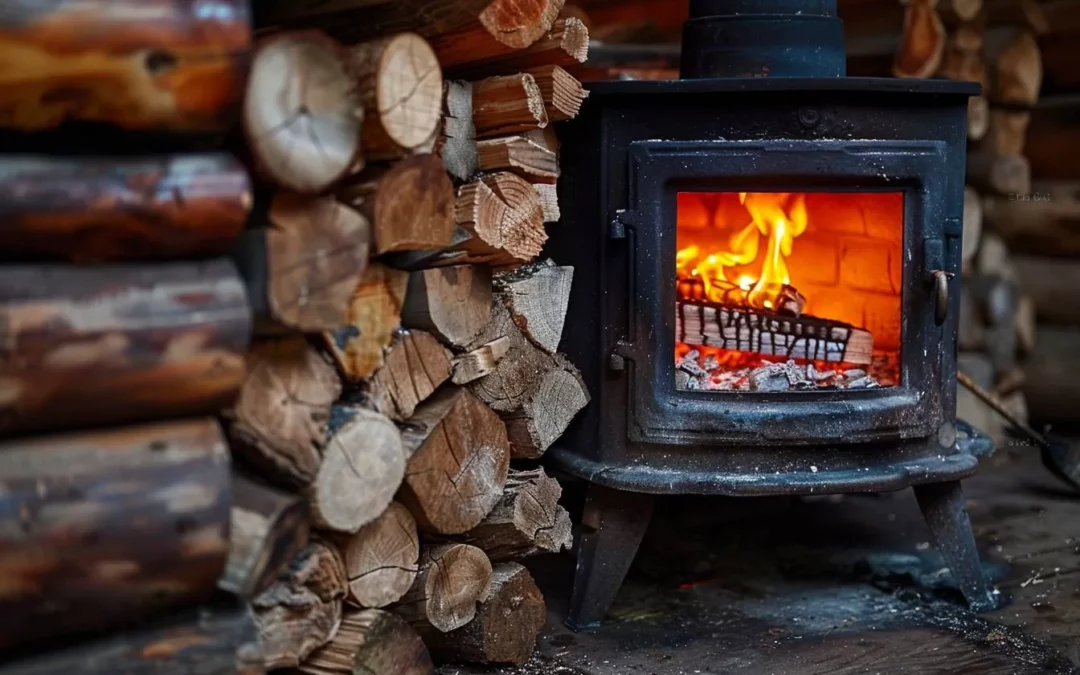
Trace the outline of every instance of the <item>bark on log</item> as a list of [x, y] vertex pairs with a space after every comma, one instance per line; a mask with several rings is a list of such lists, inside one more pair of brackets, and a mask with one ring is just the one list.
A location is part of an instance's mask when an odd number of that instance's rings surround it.
[[506, 306], [516, 326], [533, 344], [550, 354], [555, 353], [561, 340], [570, 297], [574, 268], [566, 266], [556, 266], [550, 259], [523, 266], [511, 272], [496, 275], [493, 281], [494, 289]]
[[500, 499], [507, 476], [510, 452], [505, 425], [490, 409], [468, 391], [455, 387], [444, 387], [420, 407], [401, 431], [406, 452], [411, 453], [405, 480], [399, 497], [416, 519], [421, 530], [442, 534], [460, 534], [478, 525]]
[[343, 603], [347, 588], [347, 581], [343, 562], [335, 547], [318, 540], [312, 540], [296, 557], [286, 572], [276, 583], [253, 600], [252, 606], [267, 669], [298, 666], [317, 649], [327, 643], [337, 631], [342, 619]]
[[532, 186], [521, 178], [509, 173], [495, 173], [461, 186], [455, 205], [455, 217], [457, 224], [471, 234], [472, 238], [454, 248], [464, 254], [463, 258], [456, 259], [457, 264], [464, 262], [497, 266], [526, 262], [538, 256], [547, 237], [543, 224], [543, 213], [539, 198]]
[[229, 550], [229, 459], [227, 445], [215, 420], [207, 419], [10, 441], [0, 446], [0, 578], [0, 649], [80, 632], [126, 625], [165, 608], [203, 601], [213, 594]]
[[98, 158], [10, 157], [0, 160], [0, 247], [5, 258], [25, 260], [27, 256], [63, 259], [80, 263], [227, 254], [243, 227], [252, 203], [250, 182], [245, 168], [228, 154], [180, 155], [132, 159]]
[[549, 122], [541, 89], [531, 75], [520, 73], [513, 75], [506, 75], [486, 78], [473, 83], [473, 122], [478, 138], [494, 138], [546, 127]]
[[364, 109], [356, 92], [355, 81], [347, 69], [341, 46], [323, 34], [314, 32], [288, 32], [270, 36], [260, 44], [253, 58], [244, 104], [244, 127], [248, 144], [260, 173], [283, 188], [305, 194], [321, 193], [346, 176], [362, 168], [361, 129], [364, 122]]
[[0, 320], [5, 348], [0, 360], [0, 412], [0, 432], [69, 428], [211, 413], [231, 404], [244, 376], [244, 358], [252, 322], [242, 282], [227, 259], [202, 262], [79, 268], [56, 266], [13, 266], [0, 269]]
[[311, 655], [307, 661], [299, 667], [299, 672], [308, 675], [350, 675], [359, 674], [384, 675], [433, 675], [434, 668], [430, 655], [422, 640], [408, 624], [394, 614], [376, 609], [346, 612], [337, 633], [331, 641]]
[[530, 471], [510, 471], [502, 497], [487, 517], [476, 527], [457, 538], [461, 542], [476, 546], [485, 552], [493, 563], [503, 562], [545, 553], [556, 553], [572, 546], [571, 522], [567, 511], [558, 504], [563, 490], [557, 481], [546, 474], [541, 467]]
[[410, 275], [406, 299], [402, 309], [402, 323], [405, 327], [423, 330], [431, 333], [450, 347], [463, 347], [471, 343], [484, 329], [489, 319], [492, 294], [491, 272], [487, 267], [475, 265], [452, 266], [414, 272]]
[[232, 421], [229, 430], [237, 455], [277, 481], [298, 488], [311, 484], [318, 473], [332, 404], [341, 395], [342, 385], [333, 367], [300, 336], [256, 343], [248, 356], [248, 372], [235, 405], [225, 416]]
[[248, 600], [267, 589], [288, 566], [302, 548], [307, 544], [309, 531], [308, 506], [302, 499], [294, 495], [282, 492], [234, 472], [232, 483], [232, 502], [229, 535], [230, 539], [229, 554], [224, 574], [218, 582], [218, 587]]
[[577, 116], [584, 101], [588, 95], [581, 82], [563, 68], [557, 65], [545, 65], [529, 69], [528, 74], [532, 75], [541, 91], [549, 120], [553, 122], [568, 120]]
[[363, 394], [367, 405], [397, 422], [407, 421], [412, 416], [417, 406], [432, 395], [438, 387], [451, 377], [450, 353], [434, 336], [419, 330], [400, 332], [387, 354], [385, 365], [376, 372], [364, 386]]
[[443, 82], [439, 61], [426, 40], [414, 33], [400, 33], [350, 47], [346, 59], [364, 110], [362, 137], [363, 153], [367, 161], [397, 158], [402, 150], [412, 150], [422, 145], [434, 135], [441, 117]]
[[347, 310], [344, 325], [336, 331], [324, 334], [324, 340], [345, 379], [353, 383], [361, 382], [376, 372], [384, 363], [384, 351], [392, 342], [395, 331], [399, 328], [402, 307], [405, 299], [409, 276], [407, 272], [393, 269], [372, 261], [354, 291]]
[[545, 224], [554, 223], [558, 222], [561, 218], [561, 213], [558, 196], [557, 186], [552, 184], [534, 183], [533, 186], [540, 198], [543, 215]]
[[446, 34], [431, 38], [431, 43], [445, 72], [452, 77], [474, 79], [523, 71], [542, 66], [554, 65], [570, 67], [580, 65], [587, 60], [589, 41], [588, 29], [578, 18], [558, 18], [546, 34], [525, 49], [508, 47], [486, 37], [474, 30]]
[[[534, 184], [539, 183], [554, 185], [559, 177], [559, 168], [557, 155], [545, 147], [523, 136], [509, 136], [505, 137], [479, 141], [476, 145], [480, 170], [488, 172], [501, 171], [509, 171]], [[544, 211], [544, 221], [548, 221], [548, 214]], [[541, 206], [543, 213], [543, 202]]]
[[447, 172], [459, 180], [470, 180], [478, 170], [478, 161], [475, 125], [472, 120], [472, 84], [465, 81], [446, 81], [444, 89], [443, 125], [437, 151], [442, 160]]
[[1032, 193], [1015, 199], [989, 198], [984, 201], [986, 220], [1014, 252], [1060, 257], [1080, 257], [1080, 184], [1062, 183], [1042, 183], [1034, 185]]
[[199, 3], [164, 0], [87, 0], [79, 2], [9, 4], [0, 19], [0, 126], [31, 131], [50, 130], [68, 121], [103, 122], [127, 129], [179, 132], [220, 133], [231, 128], [241, 99], [251, 38], [247, 0], [223, 0], [215, 4], [213, 13], [204, 11]]
[[8, 661], [0, 666], [0, 675], [55, 675], [59, 673], [79, 673], [86, 675], [188, 675], [195, 674], [265, 675], [263, 657], [252, 615], [248, 608], [223, 603], [215, 606], [187, 609], [128, 631], [105, 636], [88, 643], [80, 643], [26, 658]]
[[504, 563], [494, 566], [491, 581], [491, 597], [480, 604], [474, 619], [464, 626], [445, 634], [434, 631], [424, 631], [424, 639], [432, 654], [441, 660], [524, 665], [532, 655], [538, 636], [546, 621], [546, 607], [542, 594], [526, 568], [516, 563]]
[[510, 339], [506, 337], [501, 337], [489, 343], [473, 349], [467, 353], [457, 357], [452, 361], [453, 371], [452, 380], [454, 384], [463, 385], [473, 382], [493, 372], [501, 360], [507, 353], [510, 347]]
[[905, 9], [902, 40], [893, 64], [893, 76], [900, 78], [927, 78], [937, 72], [942, 60], [947, 38], [944, 26], [935, 8], [936, 0], [909, 0]]
[[346, 601], [355, 606], [363, 608], [382, 608], [399, 601], [410, 588], [416, 576], [419, 556], [419, 541], [415, 519], [403, 505], [393, 502], [376, 520], [363, 527], [357, 534], [337, 539], [348, 578], [348, 593]]
[[320, 528], [346, 533], [355, 533], [374, 520], [386, 509], [402, 482], [405, 472], [406, 459], [400, 432], [389, 419], [379, 413], [357, 406], [338, 405], [333, 408], [327, 444], [318, 473], [313, 484], [306, 489], [311, 506], [313, 522]]
[[464, 544], [446, 544], [427, 549], [422, 555], [417, 576], [412, 586], [393, 611], [407, 621], [423, 634], [452, 631], [469, 623], [475, 615], [477, 603], [487, 599], [492, 575], [492, 564], [480, 549]]
[[964, 196], [962, 251], [962, 260], [965, 264], [971, 261], [978, 250], [981, 239], [983, 224], [983, 214], [981, 198], [973, 188], [966, 187]]
[[450, 245], [454, 229], [454, 188], [441, 159], [435, 155], [428, 154], [407, 158], [389, 167], [367, 172], [358, 177], [358, 182], [345, 187], [339, 193], [339, 197], [365, 215], [373, 225], [374, 255], [382, 255], [389, 252], [440, 249]]
[[1007, 197], [1027, 195], [1031, 193], [1031, 166], [1025, 157], [1018, 155], [998, 155], [988, 151], [978, 151], [967, 154], [967, 182], [981, 193], [998, 195]]
[[1076, 357], [1076, 346], [1080, 341], [1080, 332], [1074, 328], [1044, 326], [1039, 327], [1038, 348], [1023, 365], [1027, 376], [1023, 391], [1032, 420], [1041, 423], [1068, 425], [1075, 424], [1079, 418], [1076, 405], [1077, 395], [1080, 390], [1080, 361]]
[[1080, 261], [1060, 258], [1056, 259], [1023, 255], [1015, 255], [1012, 260], [1016, 274], [1017, 283], [1022, 292], [1033, 300], [1039, 321], [1051, 324], [1080, 326], [1080, 304], [1076, 300], [1077, 289], [1080, 288]]

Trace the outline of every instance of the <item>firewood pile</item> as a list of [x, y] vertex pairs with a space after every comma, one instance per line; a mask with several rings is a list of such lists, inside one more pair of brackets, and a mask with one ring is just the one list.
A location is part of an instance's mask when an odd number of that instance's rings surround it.
[[3, 330], [0, 488], [0, 650], [17, 650], [0, 673], [104, 672], [266, 672], [415, 674], [433, 672], [433, 660], [522, 664], [530, 655], [546, 615], [543, 596], [520, 560], [571, 546], [570, 523], [559, 484], [535, 464], [590, 399], [579, 372], [558, 352], [574, 270], [538, 258], [557, 210], [558, 144], [551, 125], [576, 116], [587, 94], [571, 71], [586, 60], [589, 32], [555, 0], [347, 0], [323, 2], [220, 0], [212, 13], [172, 0], [93, 0], [0, 12], [0, 54], [19, 65], [0, 72], [0, 131], [17, 139], [18, 154], [0, 155], [1, 324]]

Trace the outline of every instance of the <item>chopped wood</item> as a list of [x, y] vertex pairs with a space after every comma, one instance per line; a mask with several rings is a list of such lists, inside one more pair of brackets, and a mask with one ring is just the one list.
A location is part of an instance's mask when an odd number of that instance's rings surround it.
[[388, 167], [373, 168], [358, 177], [358, 182], [344, 188], [338, 193], [341, 199], [365, 215], [372, 224], [375, 256], [396, 251], [426, 250], [444, 248], [450, 245], [455, 225], [454, 220], [455, 190], [442, 161], [437, 155], [425, 154], [404, 159]]
[[409, 279], [408, 273], [373, 262], [368, 267], [354, 291], [346, 312], [344, 326], [332, 332], [324, 333], [324, 339], [344, 378], [350, 382], [357, 383], [369, 377], [384, 364], [385, 350], [392, 342], [395, 331], [399, 328], [401, 312]]
[[[554, 185], [560, 176], [557, 155], [545, 147], [523, 136], [508, 136], [506, 137], [479, 141], [476, 145], [478, 153], [479, 168], [483, 171], [509, 171], [534, 184], [538, 183]], [[544, 221], [548, 220], [545, 212]]]
[[982, 202], [978, 192], [970, 187], [965, 187], [964, 198], [962, 247], [962, 261], [966, 263], [972, 260], [978, 250], [981, 237], [983, 221]]
[[1051, 182], [1034, 184], [1031, 194], [1019, 195], [1013, 198], [989, 198], [983, 201], [987, 220], [997, 234], [1002, 237], [1011, 249], [1017, 252], [1059, 257], [1080, 257], [1080, 184], [1073, 182]]
[[468, 624], [476, 614], [477, 603], [487, 599], [492, 578], [492, 566], [484, 551], [466, 544], [452, 543], [429, 548], [422, 553], [418, 574], [412, 586], [393, 611], [425, 634], [450, 631]]
[[238, 675], [264, 675], [263, 657], [252, 615], [248, 609], [231, 603], [220, 603], [214, 606], [189, 608], [127, 631], [101, 636], [67, 646], [64, 641], [33, 655], [20, 658], [7, 658], [0, 668], [1, 675], [55, 675], [59, 673], [79, 673], [85, 675], [188, 675], [195, 673], [226, 673]]
[[986, 329], [979, 304], [972, 291], [966, 284], [961, 286], [958, 335], [958, 347], [961, 352], [981, 352], [985, 347]]
[[251, 335], [251, 317], [241, 277], [227, 260], [76, 267], [57, 265], [16, 265], [0, 268], [0, 332], [4, 346], [0, 362], [0, 381], [4, 382], [0, 421], [0, 431], [53, 430], [213, 413], [231, 404], [244, 377], [244, 356]]
[[301, 337], [257, 342], [247, 356], [248, 372], [234, 406], [224, 416], [230, 420], [229, 433], [238, 457], [276, 480], [298, 488], [312, 483], [318, 474], [332, 404], [341, 395], [342, 385], [333, 367]]
[[472, 84], [466, 81], [446, 81], [444, 88], [443, 126], [438, 144], [438, 154], [441, 158], [448, 173], [460, 180], [469, 180], [478, 170], [476, 131], [472, 118]]
[[432, 334], [419, 330], [400, 331], [387, 354], [385, 364], [363, 385], [365, 396], [371, 407], [395, 421], [406, 421], [412, 416], [417, 406], [432, 395], [438, 387], [451, 377], [450, 353]]
[[344, 533], [356, 533], [364, 526], [378, 518], [391, 502], [404, 477], [406, 457], [400, 432], [389, 419], [378, 413], [359, 406], [338, 405], [333, 408], [327, 443], [316, 480], [305, 490], [311, 506], [313, 523], [321, 528]]
[[478, 138], [492, 138], [547, 127], [548, 119], [542, 93], [534, 78], [527, 74], [514, 74], [487, 78], [473, 83], [473, 122]]
[[1076, 358], [1076, 345], [1080, 343], [1080, 331], [1073, 327], [1041, 326], [1039, 332], [1038, 347], [1025, 363], [1026, 381], [1022, 391], [1027, 403], [1031, 418], [1041, 423], [1069, 425], [1077, 421], [1076, 399], [1080, 374], [1080, 359]]
[[554, 367], [551, 357], [526, 338], [517, 326], [506, 305], [499, 297], [490, 306], [491, 316], [486, 329], [469, 348], [474, 349], [503, 338], [509, 342], [501, 348], [506, 353], [498, 362], [496, 368], [485, 377], [470, 384], [469, 389], [496, 412], [509, 413], [519, 410], [532, 393], [537, 389], [541, 375]]
[[524, 49], [533, 44], [551, 29], [564, 6], [565, 0], [498, 0], [489, 4], [479, 16], [479, 22], [496, 41], [512, 49]]
[[942, 61], [947, 37], [944, 26], [935, 8], [936, 0], [908, 0], [904, 15], [903, 31], [901, 43], [895, 57], [892, 70], [894, 76], [900, 78], [927, 78], [937, 72]]
[[0, 248], [4, 257], [15, 259], [40, 256], [82, 263], [226, 254], [242, 229], [252, 204], [251, 185], [246, 169], [227, 153], [211, 153], [134, 158], [66, 158], [42, 156], [7, 157], [0, 160], [0, 199], [5, 217], [0, 221]]
[[947, 11], [958, 20], [966, 22], [971, 21], [977, 18], [983, 9], [983, 0], [949, 0], [942, 3], [942, 10]]
[[489, 343], [483, 345], [455, 358], [452, 363], [453, 367], [452, 381], [458, 385], [465, 385], [486, 376], [495, 370], [499, 362], [509, 350], [510, 344], [510, 339], [506, 337], [501, 337]]
[[8, 65], [0, 73], [0, 108], [5, 112], [0, 126], [28, 131], [50, 130], [70, 121], [105, 123], [126, 129], [189, 133], [225, 133], [234, 123], [246, 76], [251, 38], [247, 0], [221, 0], [210, 13], [197, 3], [158, 3], [148, 12], [145, 0], [91, 0], [75, 3], [6, 3], [0, 22], [0, 61]]
[[410, 588], [416, 576], [419, 553], [419, 541], [415, 520], [406, 508], [395, 501], [376, 519], [351, 536], [339, 538], [339, 547], [343, 557], [348, 578], [348, 593], [346, 601], [360, 608], [382, 608], [398, 601]]
[[422, 640], [410, 626], [394, 614], [376, 609], [358, 611], [350, 610], [345, 613], [338, 631], [331, 641], [315, 652], [297, 670], [308, 675], [352, 675], [357, 674], [386, 675], [432, 675], [434, 668], [431, 658]]
[[1020, 155], [998, 155], [988, 150], [981, 150], [974, 152], [969, 152], [967, 156], [967, 180], [970, 185], [984, 194], [993, 194], [1007, 197], [1021, 195], [1029, 195], [1031, 191], [1031, 167], [1026, 158]]
[[[1025, 294], [1020, 297], [1015, 311], [1014, 325], [1016, 332], [1018, 350], [1021, 357], [1025, 357], [1031, 354], [1037, 348], [1037, 326], [1036, 322], [1037, 312], [1037, 304], [1034, 298]], [[1019, 280], [1021, 291], [1025, 289], [1024, 281], [1022, 276]]]
[[313, 540], [296, 557], [284, 575], [268, 589], [253, 599], [251, 603], [267, 669], [299, 666], [317, 649], [327, 643], [336, 633], [342, 620], [343, 602], [348, 587], [344, 564], [336, 548], [323, 541]]
[[538, 637], [546, 621], [546, 608], [542, 593], [525, 567], [513, 562], [495, 565], [491, 577], [491, 597], [480, 604], [474, 619], [464, 626], [445, 634], [434, 631], [424, 631], [424, 640], [435, 657], [443, 660], [485, 663], [505, 663], [523, 665], [532, 655]]
[[502, 498], [487, 517], [476, 527], [460, 536], [457, 540], [483, 549], [493, 563], [498, 563], [544, 553], [556, 553], [572, 546], [571, 522], [567, 511], [558, 504], [563, 491], [558, 481], [546, 474], [541, 467], [530, 471], [510, 471]]
[[985, 95], [979, 95], [968, 98], [968, 139], [971, 141], [978, 141], [984, 138], [989, 130], [990, 122], [990, 107], [988, 99]]
[[519, 409], [502, 415], [507, 431], [513, 457], [519, 459], [536, 459], [542, 456], [552, 444], [562, 436], [574, 418], [590, 402], [590, 396], [581, 374], [576, 367], [561, 355], [556, 354], [550, 361], [551, 366], [535, 377], [533, 384]]
[[363, 153], [367, 161], [397, 157], [401, 151], [417, 148], [434, 136], [441, 117], [443, 81], [439, 61], [426, 40], [415, 33], [404, 32], [349, 47], [346, 59], [349, 70], [355, 79], [360, 101], [364, 108], [362, 135]]
[[362, 8], [366, 12], [379, 10], [373, 6], [391, 3], [397, 4], [397, 0], [259, 0], [254, 7], [254, 20], [257, 25], [287, 24], [312, 17], [335, 14], [343, 12], [353, 12]]
[[411, 454], [400, 498], [416, 519], [421, 530], [442, 534], [460, 534], [478, 525], [500, 499], [507, 476], [510, 452], [505, 426], [498, 416], [467, 390], [456, 387], [444, 387], [417, 408], [416, 413], [402, 429], [402, 436], [407, 452]]
[[1023, 155], [1031, 115], [1030, 111], [1019, 111], [996, 108], [991, 111], [987, 135], [980, 147], [994, 154], [1005, 156], [1009, 155], [1018, 156]]
[[[1064, 258], [1049, 258], [1027, 255], [1014, 255], [1012, 259], [1019, 288], [1032, 304], [1039, 321], [1049, 325], [1080, 326], [1080, 304], [1075, 301], [1076, 290], [1080, 281], [1080, 260]], [[1033, 331], [1027, 331], [1025, 326], [1026, 337], [1032, 337]], [[1030, 344], [1033, 340], [1025, 340]]]
[[229, 535], [230, 541], [228, 558], [225, 571], [218, 583], [218, 587], [246, 599], [250, 599], [267, 589], [288, 566], [298, 553], [308, 542], [309, 524], [307, 503], [295, 495], [282, 492], [234, 472], [231, 489], [232, 502]]
[[569, 17], [557, 19], [546, 34], [527, 48], [519, 49], [508, 47], [484, 36], [474, 29], [432, 37], [430, 41], [445, 72], [452, 77], [473, 79], [524, 71], [546, 65], [571, 66], [579, 65], [587, 60], [589, 45], [588, 29], [578, 18]]
[[873, 336], [867, 331], [844, 323], [805, 315], [797, 317], [773, 314], [765, 311], [743, 307], [731, 307], [712, 303], [679, 301], [676, 313], [676, 331], [677, 341], [685, 344], [721, 347], [740, 351], [832, 362], [870, 364], [873, 357]]
[[229, 452], [219, 426], [212, 418], [97, 431], [11, 440], [0, 445], [0, 579], [0, 650], [48, 639], [54, 646], [58, 637], [128, 624], [162, 609], [204, 601], [212, 595], [229, 551]]
[[532, 75], [541, 91], [549, 120], [553, 122], [568, 120], [577, 116], [584, 101], [589, 95], [580, 81], [559, 65], [544, 65], [527, 70], [528, 74]]
[[414, 272], [410, 275], [406, 297], [402, 310], [402, 323], [405, 327], [429, 331], [450, 347], [463, 347], [471, 343], [485, 327], [489, 318], [492, 293], [491, 270], [485, 266], [464, 265], [452, 267], [444, 267]]
[[516, 326], [534, 344], [550, 354], [555, 353], [561, 340], [570, 297], [574, 268], [567, 266], [556, 266], [550, 259], [522, 266], [512, 272], [495, 275], [493, 282], [494, 289], [505, 304]]
[[1010, 252], [1008, 247], [1002, 239], [995, 232], [989, 231], [984, 233], [976, 261], [976, 270], [983, 276], [995, 276], [1009, 281], [1015, 278], [1015, 272], [1012, 265]]
[[545, 223], [553, 223], [558, 222], [561, 218], [561, 213], [559, 205], [557, 186], [553, 184], [538, 183], [534, 183], [533, 186], [540, 198], [543, 215]]
[[346, 68], [341, 45], [318, 31], [276, 33], [261, 42], [253, 57], [244, 104], [244, 127], [249, 147], [260, 173], [283, 188], [306, 194], [321, 193], [346, 176], [363, 167], [360, 131], [364, 121], [364, 108], [356, 93], [355, 81]]
[[475, 20], [492, 0], [259, 0], [254, 6], [257, 24], [268, 26], [316, 26], [328, 30], [337, 38], [350, 44], [403, 31], [414, 31], [425, 37], [448, 31]]
[[1043, 78], [1043, 72], [1040, 48], [1033, 34], [1024, 30], [1018, 30], [1006, 44], [994, 62], [994, 80], [991, 96], [992, 102], [1015, 105], [1032, 106], [1037, 102]]
[[539, 255], [547, 236], [543, 226], [543, 213], [539, 197], [529, 182], [509, 173], [502, 172], [484, 176], [460, 187], [455, 206], [456, 223], [472, 235], [471, 239], [453, 248], [466, 254], [455, 261], [459, 264], [465, 262], [497, 266], [525, 262]]

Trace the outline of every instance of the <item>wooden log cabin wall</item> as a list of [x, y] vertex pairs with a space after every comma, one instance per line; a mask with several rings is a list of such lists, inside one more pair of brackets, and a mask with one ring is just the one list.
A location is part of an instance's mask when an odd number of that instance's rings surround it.
[[84, 0], [19, 4], [0, 19], [0, 226], [0, 579], [0, 675], [86, 670], [103, 673], [260, 673], [281, 668], [313, 674], [423, 675], [440, 659], [519, 664], [529, 657], [545, 616], [543, 596], [519, 559], [569, 548], [572, 534], [558, 483], [534, 464], [590, 399], [577, 370], [558, 353], [574, 270], [538, 258], [549, 227], [558, 227], [558, 144], [551, 125], [575, 116], [587, 97], [575, 74], [590, 46], [586, 25], [559, 0], [336, 0], [220, 0], [209, 13], [190, 0]]

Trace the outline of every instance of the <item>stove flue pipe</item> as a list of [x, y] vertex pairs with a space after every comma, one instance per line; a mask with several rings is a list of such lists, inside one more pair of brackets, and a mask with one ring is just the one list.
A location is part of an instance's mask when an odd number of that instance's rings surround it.
[[842, 21], [837, 16], [836, 0], [690, 0], [690, 20], [684, 25], [680, 76], [684, 79], [754, 77], [846, 77], [846, 56]]

